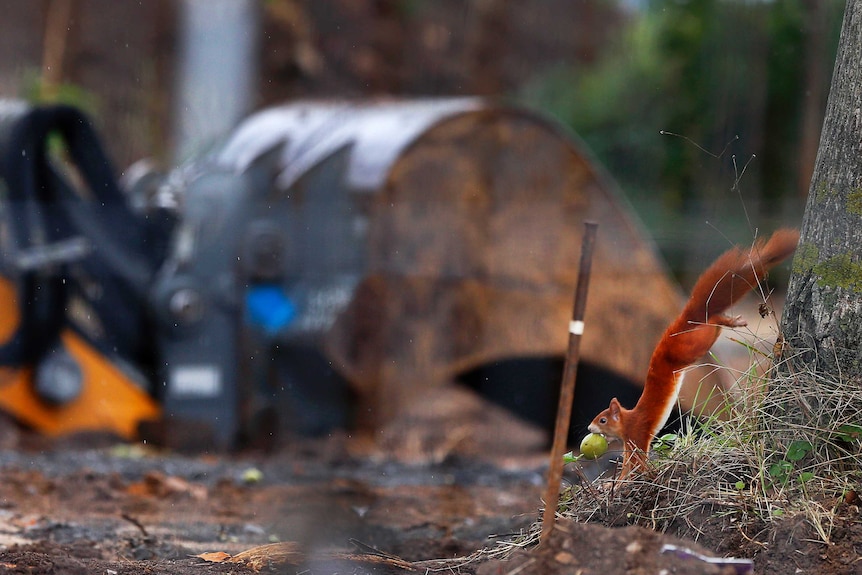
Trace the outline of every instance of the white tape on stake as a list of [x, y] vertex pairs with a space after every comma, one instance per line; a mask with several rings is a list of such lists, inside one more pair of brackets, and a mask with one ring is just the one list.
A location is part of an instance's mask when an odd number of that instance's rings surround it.
[[584, 322], [580, 320], [574, 320], [569, 322], [569, 330], [571, 334], [581, 336], [584, 332]]

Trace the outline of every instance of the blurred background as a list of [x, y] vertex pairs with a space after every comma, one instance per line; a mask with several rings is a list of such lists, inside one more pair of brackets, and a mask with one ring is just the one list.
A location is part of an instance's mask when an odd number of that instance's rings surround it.
[[620, 185], [685, 288], [707, 259], [733, 242], [748, 242], [755, 228], [768, 230], [780, 225], [798, 225], [814, 161], [844, 5], [842, 0], [154, 0], [143, 2], [104, 0], [4, 0], [0, 36], [0, 96], [73, 102], [96, 118], [110, 153], [120, 168], [148, 156], [170, 167], [199, 150], [255, 109], [296, 99], [482, 95], [543, 110], [572, 128]]
[[[587, 320], [598, 327], [584, 336], [573, 438], [614, 395], [633, 406], [655, 342], [679, 309], [681, 295], [716, 254], [783, 226], [799, 226], [813, 168], [844, 8], [837, 0], [179, 0], [4, 0], [0, 34], [0, 100], [71, 103], [93, 118], [108, 154], [126, 175], [123, 200], [135, 210], [121, 226], [84, 192], [54, 221], [45, 216], [51, 207], [9, 202], [8, 230], [18, 230], [19, 255], [44, 235], [60, 246], [67, 228], [99, 248], [58, 263], [46, 256], [40, 271], [56, 289], [38, 292], [33, 274], [6, 251], [4, 315], [11, 317], [22, 294], [45, 294], [54, 328], [48, 339], [36, 305], [21, 305], [4, 348], [33, 340], [33, 352], [4, 365], [38, 365], [36, 394], [25, 369], [0, 388], [0, 408], [14, 388], [32, 401], [6, 408], [32, 425], [34, 412], [59, 425], [77, 408], [88, 424], [98, 377], [72, 369], [96, 365], [112, 372], [148, 411], [128, 418], [130, 429], [142, 421], [193, 426], [179, 433], [157, 426], [151, 437], [203, 437], [196, 425], [209, 426], [224, 446], [275, 436], [270, 429], [315, 433], [345, 425], [378, 430], [397, 414], [412, 429], [418, 414], [443, 414], [441, 430], [464, 418], [455, 382], [547, 429], [555, 411], [576, 273], [579, 223], [587, 217], [601, 222]], [[683, 411], [715, 410], [753, 364], [751, 348], [730, 340], [717, 345], [718, 364], [731, 368], [692, 377], [679, 402]], [[47, 200], [50, 189], [17, 173], [38, 160], [11, 129], [2, 167], [7, 189]], [[778, 320], [762, 314], [746, 335], [769, 352]], [[81, 336], [97, 353], [93, 362], [74, 356], [69, 338]], [[487, 114], [461, 113], [479, 105], [467, 95], [506, 105]], [[117, 263], [137, 259], [143, 273], [123, 276]], [[0, 128], [13, 122], [15, 111], [0, 105]], [[756, 321], [760, 303], [752, 298], [742, 315]], [[786, 286], [786, 265], [772, 275], [772, 286]], [[60, 371], [76, 386], [60, 398]], [[144, 158], [158, 169], [135, 179]], [[276, 105], [306, 101], [314, 104], [270, 111]], [[405, 438], [395, 419], [389, 437]], [[360, 103], [356, 106], [319, 105], [337, 100]], [[97, 178], [89, 191], [108, 190]], [[494, 440], [501, 425], [487, 425]], [[427, 397], [444, 402], [430, 410]]]

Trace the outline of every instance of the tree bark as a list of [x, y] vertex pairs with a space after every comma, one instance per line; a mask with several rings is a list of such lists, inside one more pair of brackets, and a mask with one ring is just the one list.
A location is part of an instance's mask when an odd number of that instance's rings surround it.
[[807, 369], [847, 379], [859, 379], [862, 374], [862, 110], [862, 0], [848, 0], [816, 162], [802, 224], [800, 244], [795, 257], [782, 324], [783, 332], [788, 344], [785, 366], [791, 370]]

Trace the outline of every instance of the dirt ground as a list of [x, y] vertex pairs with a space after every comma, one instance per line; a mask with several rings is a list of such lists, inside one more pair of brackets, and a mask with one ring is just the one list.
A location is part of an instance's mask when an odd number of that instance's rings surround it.
[[[348, 566], [352, 572], [411, 572], [447, 564], [428, 560], [462, 557], [502, 539], [515, 537], [535, 522], [540, 495], [541, 465], [506, 470], [485, 463], [455, 459], [429, 466], [363, 461], [340, 457], [330, 451], [341, 441], [333, 440], [317, 453], [280, 453], [267, 456], [187, 457], [153, 452], [133, 453], [119, 447], [77, 449], [70, 446], [33, 453], [4, 452], [0, 504], [0, 538], [5, 548], [0, 554], [0, 571], [15, 573], [119, 573], [123, 574], [243, 572], [251, 566], [229, 562], [213, 563], [194, 556], [209, 552], [234, 554], [278, 541], [288, 543], [297, 554], [271, 556], [272, 546], [258, 557], [258, 566], [278, 572], [336, 573]], [[460, 572], [507, 573], [517, 566], [528, 572], [566, 571], [580, 565], [588, 572], [653, 573], [655, 568], [678, 564], [677, 573], [706, 573], [702, 565], [658, 554], [663, 537], [643, 529], [610, 530], [568, 523], [560, 525], [548, 549], [522, 551], [510, 567], [507, 561], [451, 561], [452, 568]], [[370, 547], [400, 557], [404, 562], [373, 563], [367, 556]], [[252, 468], [263, 472], [259, 483], [242, 479]], [[621, 550], [628, 549], [625, 565], [615, 565]]]
[[[836, 504], [831, 546], [819, 542], [805, 522], [789, 520], [744, 530], [707, 513], [694, 519], [701, 528], [697, 543], [633, 526], [616, 527], [559, 521], [550, 540], [540, 546], [526, 544], [539, 519], [547, 456], [528, 429], [476, 400], [459, 418], [482, 412], [485, 418], [468, 431], [452, 420], [439, 421], [443, 428], [412, 418], [414, 436], [397, 428], [384, 452], [344, 433], [317, 440], [292, 441], [271, 452], [183, 455], [139, 445], [124, 445], [102, 436], [45, 441], [3, 420], [0, 441], [0, 573], [133, 575], [268, 572], [301, 573], [427, 573], [439, 571], [479, 575], [579, 573], [583, 574], [746, 573], [744, 565], [722, 567], [703, 562], [691, 553], [753, 559], [756, 573], [862, 573], [862, 524], [856, 504]], [[440, 449], [440, 439], [454, 431], [471, 439]], [[608, 513], [604, 523], [623, 526], [625, 518]], [[662, 553], [666, 543], [684, 549]]]

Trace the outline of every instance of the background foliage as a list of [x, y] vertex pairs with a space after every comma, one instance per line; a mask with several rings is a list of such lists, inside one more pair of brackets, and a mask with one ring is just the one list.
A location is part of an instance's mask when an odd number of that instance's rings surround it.
[[768, 3], [722, 0], [654, 0], [634, 14], [601, 59], [593, 64], [559, 67], [527, 84], [519, 95], [527, 104], [546, 109], [574, 128], [622, 186], [675, 267], [683, 267], [687, 257], [707, 257], [689, 250], [692, 239], [711, 253], [723, 249], [722, 234], [740, 242], [750, 237], [754, 228], [768, 229], [780, 225], [794, 225], [800, 221], [815, 151], [845, 2], [834, 0], [776, 0]]

